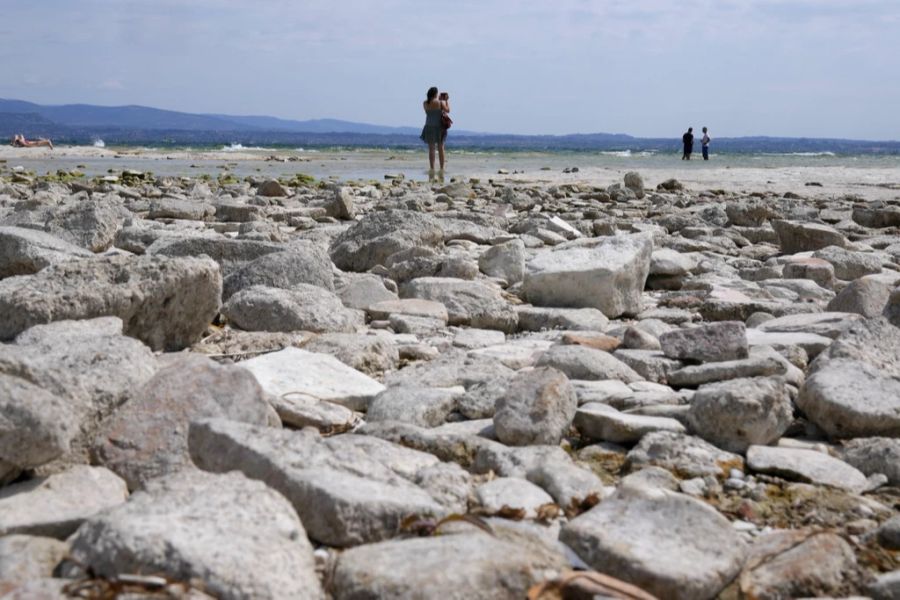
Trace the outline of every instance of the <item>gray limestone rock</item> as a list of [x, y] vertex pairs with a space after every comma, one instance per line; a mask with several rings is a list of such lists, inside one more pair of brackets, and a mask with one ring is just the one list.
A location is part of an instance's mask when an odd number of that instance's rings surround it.
[[366, 419], [371, 422], [386, 421], [396, 421], [414, 424], [423, 427], [435, 427], [445, 422], [448, 415], [455, 409], [457, 392], [451, 389], [405, 386], [395, 386], [387, 389], [375, 397], [370, 403], [367, 410]]
[[200, 580], [206, 591], [222, 599], [257, 598], [286, 598], [319, 599], [323, 593], [315, 572], [312, 549], [303, 526], [288, 502], [275, 491], [238, 473], [219, 475], [195, 471], [184, 471], [154, 481], [119, 507], [95, 516], [81, 525], [71, 541], [73, 559], [102, 577], [113, 577], [123, 573], [157, 573], [177, 581]]
[[584, 331], [605, 331], [610, 321], [600, 310], [593, 308], [564, 308], [538, 307], [527, 305], [515, 306], [518, 317], [518, 326], [520, 331], [539, 331], [547, 329], [562, 329]]
[[598, 403], [588, 403], [579, 407], [575, 416], [574, 425], [585, 438], [592, 440], [626, 444], [637, 443], [645, 434], [656, 431], [669, 431], [683, 434], [687, 430], [680, 422], [672, 418], [648, 416], [621, 412], [610, 406]]
[[119, 206], [106, 199], [93, 199], [89, 201], [78, 202], [50, 212], [43, 224], [43, 229], [49, 233], [93, 252], [102, 252], [106, 250], [113, 244], [122, 216]]
[[878, 278], [862, 277], [853, 281], [842, 290], [828, 304], [825, 310], [833, 312], [843, 312], [859, 314], [867, 318], [879, 317], [884, 312], [891, 294], [892, 287]]
[[848, 244], [846, 238], [838, 231], [828, 226], [814, 223], [806, 223], [783, 220], [773, 220], [771, 223], [779, 239], [781, 249], [784, 254], [794, 254], [799, 252], [814, 251], [831, 246], [844, 247]]
[[372, 376], [396, 369], [399, 362], [399, 353], [397, 345], [387, 336], [375, 335], [360, 335], [353, 333], [323, 333], [312, 338], [303, 348], [311, 352], [330, 354], [345, 364], [354, 369]]
[[760, 377], [785, 374], [787, 370], [783, 362], [772, 356], [755, 355], [744, 359], [709, 363], [687, 366], [674, 371], [670, 371], [667, 375], [668, 384], [677, 387], [694, 387], [716, 382], [751, 377]]
[[617, 380], [627, 383], [641, 381], [643, 378], [631, 368], [607, 352], [577, 345], [557, 345], [552, 347], [541, 356], [536, 365], [552, 367], [561, 371], [571, 379], [586, 380]]
[[48, 233], [28, 228], [2, 226], [0, 230], [0, 279], [12, 276], [33, 274], [53, 264], [91, 256], [89, 251]]
[[858, 322], [840, 336], [810, 365], [809, 374], [801, 390], [797, 403], [799, 408], [817, 425], [833, 437], [900, 436], [900, 331], [881, 317]]
[[474, 600], [490, 600], [502, 598], [523, 598], [534, 584], [553, 576], [566, 566], [567, 562], [560, 552], [529, 535], [506, 533], [490, 535], [480, 531], [402, 540], [394, 540], [357, 547], [342, 553], [337, 563], [329, 588], [334, 597], [343, 599], [364, 598], [464, 598]]
[[882, 272], [882, 261], [874, 254], [848, 250], [839, 246], [830, 246], [814, 251], [813, 256], [827, 261], [833, 265], [836, 278], [851, 281], [870, 274], [876, 274]]
[[560, 539], [574, 550], [592, 568], [624, 580], [661, 597], [683, 600], [713, 599], [739, 572], [746, 556], [746, 547], [728, 521], [710, 506], [684, 495], [657, 488], [632, 485], [620, 487], [615, 494], [591, 510], [575, 518], [562, 529]]
[[93, 450], [96, 460], [123, 478], [131, 490], [138, 489], [155, 477], [170, 474], [192, 466], [188, 450], [187, 435], [190, 422], [197, 419], [220, 417], [264, 426], [269, 422], [272, 412], [262, 388], [249, 371], [235, 366], [221, 366], [207, 358], [190, 355], [161, 370], [135, 393], [134, 397], [105, 422]]
[[550, 444], [558, 444], [572, 422], [577, 406], [577, 399], [574, 391], [565, 374], [553, 368], [538, 368], [512, 380], [503, 396], [497, 401], [493, 420], [498, 439], [506, 444], [516, 446]]
[[693, 360], [701, 362], [711, 362], [742, 359], [748, 357], [748, 345], [745, 326], [742, 322], [735, 321], [714, 323], [668, 332], [661, 335], [659, 339], [663, 352], [667, 357], [683, 360]]
[[437, 222], [431, 217], [417, 212], [402, 210], [388, 210], [371, 213], [336, 237], [330, 247], [330, 256], [339, 269], [351, 271], [364, 272], [379, 264], [384, 265], [391, 254], [417, 247], [439, 247], [443, 242], [443, 233]]
[[848, 464], [827, 454], [808, 449], [764, 446], [750, 446], [747, 450], [747, 466], [752, 470], [762, 473], [777, 475], [790, 479], [822, 485], [826, 485], [858, 493], [863, 491], [867, 486], [866, 476]]
[[284, 244], [252, 240], [234, 239], [222, 236], [217, 237], [205, 236], [186, 236], [180, 235], [162, 237], [146, 248], [146, 254], [171, 257], [196, 257], [204, 254], [219, 265], [223, 277], [229, 275], [247, 263], [267, 254], [286, 251]]
[[78, 424], [75, 412], [67, 400], [50, 393], [22, 378], [0, 374], [0, 462], [24, 469], [36, 467], [51, 461], [69, 451], [71, 441], [77, 431]]
[[301, 330], [316, 332], [352, 332], [363, 323], [363, 312], [346, 308], [336, 295], [321, 287], [303, 283], [296, 283], [289, 290], [258, 285], [246, 288], [231, 296], [222, 308], [222, 314], [238, 327], [250, 331], [268, 331], [285, 332]]
[[346, 307], [356, 309], [367, 310], [369, 306], [384, 301], [395, 301], [399, 299], [396, 290], [396, 286], [392, 289], [387, 288], [385, 279], [379, 276], [371, 274], [355, 274], [344, 273], [339, 281], [335, 283], [335, 293], [339, 296]]
[[446, 307], [451, 325], [466, 325], [479, 328], [494, 329], [510, 333], [515, 332], [517, 325], [517, 314], [502, 296], [499, 286], [485, 281], [471, 281], [446, 277], [421, 277], [408, 282], [401, 287], [401, 296], [438, 302]]
[[842, 454], [843, 460], [868, 476], [879, 474], [885, 475], [891, 485], [900, 486], [900, 438], [878, 437], [858, 438], [845, 442]]
[[289, 289], [300, 283], [318, 286], [330, 291], [334, 290], [331, 262], [327, 254], [319, 248], [311, 244], [294, 244], [285, 251], [267, 254], [245, 264], [225, 278], [223, 284], [223, 299], [227, 300], [237, 292], [255, 285], [260, 285], [274, 288]]
[[743, 453], [751, 445], [758, 444], [763, 445], [775, 443], [793, 422], [793, 410], [789, 392], [783, 379], [775, 377], [744, 378], [702, 385], [693, 396], [688, 414], [688, 422], [693, 432], [719, 447], [735, 453]]
[[396, 534], [402, 520], [411, 515], [429, 516], [445, 514], [446, 509], [415, 483], [418, 471], [438, 464], [438, 458], [373, 437], [348, 434], [327, 438], [308, 428], [299, 432], [266, 428], [224, 420], [204, 420], [191, 423], [189, 441], [192, 459], [202, 469], [214, 472], [239, 471], [276, 489], [293, 504], [311, 538], [325, 544], [343, 547], [387, 539]]
[[0, 536], [17, 533], [54, 537], [63, 540], [74, 532], [85, 519], [123, 503], [128, 494], [125, 482], [106, 468], [77, 465], [64, 472], [17, 483], [0, 488]]
[[653, 241], [648, 235], [637, 235], [591, 238], [566, 243], [540, 253], [527, 264], [523, 290], [530, 303], [539, 306], [576, 307], [591, 307], [599, 309], [610, 319], [625, 314], [637, 314], [643, 309], [641, 296], [649, 271]]
[[0, 281], [0, 339], [9, 340], [31, 326], [67, 319], [87, 319], [104, 316], [117, 316], [123, 320], [126, 334], [139, 339], [155, 350], [179, 350], [199, 339], [219, 310], [222, 281], [217, 265], [208, 259], [200, 258], [169, 259], [153, 257], [127, 257], [120, 256], [63, 262], [46, 268], [34, 275], [9, 278]]
[[521, 239], [516, 238], [490, 247], [479, 256], [478, 263], [480, 271], [489, 276], [505, 280], [509, 284], [514, 284], [523, 280], [525, 271], [525, 246]]
[[525, 479], [513, 477], [499, 477], [477, 486], [474, 491], [476, 504], [491, 514], [501, 512], [504, 508], [524, 510], [525, 518], [535, 519], [539, 510], [544, 505], [553, 503], [553, 498], [538, 486]]
[[633, 471], [649, 465], [662, 467], [684, 478], [711, 476], [723, 478], [728, 476], [732, 468], [742, 469], [744, 462], [741, 456], [722, 450], [698, 437], [664, 431], [659, 431], [645, 434], [641, 440], [627, 455], [627, 466]]

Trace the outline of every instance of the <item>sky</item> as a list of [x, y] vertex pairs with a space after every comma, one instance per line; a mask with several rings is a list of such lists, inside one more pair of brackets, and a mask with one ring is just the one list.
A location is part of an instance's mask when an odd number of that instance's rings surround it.
[[385, 125], [417, 126], [424, 121], [420, 100], [432, 84], [450, 93], [455, 128], [496, 133], [545, 134], [605, 132], [650, 137], [678, 137], [687, 127], [708, 125], [713, 136], [762, 135], [900, 140], [900, 0], [457, 0], [442, 3], [417, 0], [0, 0], [0, 96], [46, 104], [140, 105], [191, 112], [273, 116], [291, 119], [333, 118]]

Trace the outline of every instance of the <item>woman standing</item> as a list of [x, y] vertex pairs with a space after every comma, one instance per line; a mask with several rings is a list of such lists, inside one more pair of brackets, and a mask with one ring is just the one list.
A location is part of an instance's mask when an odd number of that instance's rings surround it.
[[446, 93], [442, 95], [444, 99], [438, 99], [438, 87], [431, 87], [427, 92], [426, 100], [422, 103], [426, 116], [426, 120], [420, 138], [428, 144], [430, 170], [434, 172], [435, 160], [435, 149], [437, 148], [439, 158], [440, 170], [444, 171], [445, 161], [444, 141], [446, 133], [442, 125], [442, 113], [450, 113], [449, 97]]

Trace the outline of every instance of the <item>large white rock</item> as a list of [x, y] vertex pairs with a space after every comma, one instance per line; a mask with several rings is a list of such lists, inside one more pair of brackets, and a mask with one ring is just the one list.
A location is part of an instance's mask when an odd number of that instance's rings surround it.
[[323, 400], [337, 403], [355, 410], [364, 410], [372, 399], [385, 388], [381, 383], [346, 365], [330, 355], [310, 352], [290, 347], [277, 352], [267, 354], [241, 362], [239, 365], [253, 373], [265, 391], [280, 399], [284, 394], [301, 393]]
[[560, 539], [571, 547], [588, 565], [600, 571], [634, 584], [660, 597], [678, 600], [696, 600], [712, 598], [734, 578], [741, 568], [746, 554], [746, 548], [729, 522], [714, 509], [702, 502], [681, 494], [636, 484], [621, 486], [615, 494], [594, 508], [572, 520], [561, 532]]
[[752, 470], [763, 473], [778, 475], [783, 477], [821, 485], [826, 485], [860, 493], [867, 485], [866, 477], [858, 470], [846, 463], [821, 452], [805, 449], [762, 446], [750, 446], [747, 451], [747, 466]]
[[653, 247], [652, 238], [644, 234], [583, 239], [560, 245], [540, 253], [528, 263], [524, 283], [524, 290], [529, 302], [538, 306], [591, 307], [600, 309], [607, 317], [614, 318], [624, 314], [637, 314], [642, 310], [641, 296], [650, 268], [650, 260]]

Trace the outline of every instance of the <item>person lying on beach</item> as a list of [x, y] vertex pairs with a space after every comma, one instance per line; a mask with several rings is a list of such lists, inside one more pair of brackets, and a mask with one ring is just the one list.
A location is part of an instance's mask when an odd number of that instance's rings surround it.
[[53, 145], [49, 139], [41, 138], [37, 140], [28, 140], [21, 134], [16, 134], [12, 140], [11, 145], [15, 147], [33, 147], [48, 146], [52, 151]]

